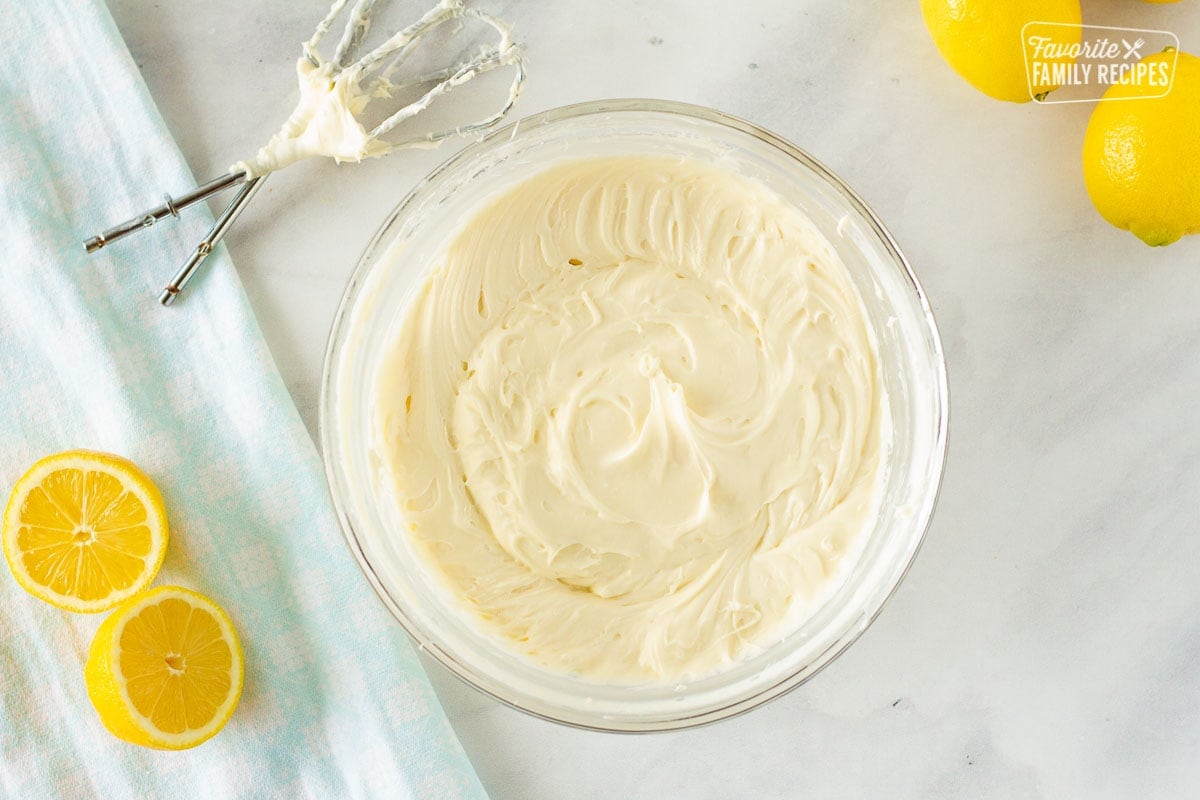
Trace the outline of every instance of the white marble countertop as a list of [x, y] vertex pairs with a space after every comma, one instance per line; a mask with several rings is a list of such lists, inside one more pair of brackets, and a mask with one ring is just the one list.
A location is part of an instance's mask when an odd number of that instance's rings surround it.
[[[1083, 188], [1079, 153], [1090, 106], [1011, 106], [977, 95], [942, 64], [925, 32], [916, 0], [740, 0], [485, 1], [513, 21], [530, 54], [531, 77], [518, 114], [585, 99], [646, 95], [710, 105], [757, 122], [795, 141], [844, 176], [888, 223], [926, 286], [943, 332], [952, 387], [951, 450], [939, 511], [912, 572], [873, 627], [843, 657], [801, 689], [741, 718], [690, 732], [633, 737], [575, 731], [524, 716], [472, 691], [431, 663], [432, 678], [485, 786], [496, 798], [845, 798], [1170, 798], [1200, 796], [1200, 246], [1200, 235], [1157, 251], [1110, 227], [1094, 212]], [[276, 360], [309, 427], [315, 431], [318, 383], [328, 325], [357, 255], [393, 204], [452, 148], [348, 167], [311, 163], [275, 176], [227, 241]], [[324, 0], [188, 3], [111, 0], [109, 5], [165, 117], [197, 176], [210, 177], [254, 151], [288, 113], [296, 48], [326, 7]], [[1200, 51], [1200, 17], [1192, 4], [1153, 6], [1126, 0], [1085, 0], [1087, 22], [1173, 29], [1190, 52]]]

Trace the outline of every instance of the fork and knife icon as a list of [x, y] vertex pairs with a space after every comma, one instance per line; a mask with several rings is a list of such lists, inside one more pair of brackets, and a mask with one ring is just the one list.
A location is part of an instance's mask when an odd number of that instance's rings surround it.
[[1126, 60], [1133, 58], [1140, 60], [1142, 57], [1139, 49], [1146, 44], [1145, 39], [1139, 38], [1132, 44], [1122, 37], [1121, 42], [1125, 49], [1123, 59]]

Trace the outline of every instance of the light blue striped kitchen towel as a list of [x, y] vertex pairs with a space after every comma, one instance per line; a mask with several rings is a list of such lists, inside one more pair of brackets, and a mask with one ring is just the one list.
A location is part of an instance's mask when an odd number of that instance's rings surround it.
[[7, 798], [170, 798], [298, 797], [476, 798], [484, 794], [407, 640], [371, 592], [343, 542], [324, 485], [320, 460], [270, 357], [227, 255], [222, 248], [184, 301], [168, 311], [155, 304], [158, 288], [208, 224], [204, 210], [86, 257], [80, 240], [145, 203], [157, 188], [187, 188], [193, 181], [103, 3], [80, 0], [8, 3], [0, 17], [0, 380], [0, 483], [5, 494], [31, 462], [56, 450], [83, 447], [121, 453], [141, 465], [163, 489], [173, 535], [158, 584], [179, 583], [209, 594], [229, 610], [244, 639], [247, 673], [242, 704], [222, 734], [194, 750], [176, 753], [140, 749], [109, 736], [88, 701], [81, 667], [101, 616], [71, 615], [32, 598], [0, 567], [0, 796]]

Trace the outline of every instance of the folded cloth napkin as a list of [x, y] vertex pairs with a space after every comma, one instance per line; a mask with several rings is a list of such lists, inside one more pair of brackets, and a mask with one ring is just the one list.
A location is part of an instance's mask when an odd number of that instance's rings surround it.
[[121, 453], [137, 463], [160, 485], [168, 510], [173, 537], [157, 584], [184, 584], [212, 597], [229, 611], [243, 638], [247, 673], [241, 705], [222, 734], [190, 752], [157, 752], [122, 743], [105, 731], [87, 697], [82, 668], [91, 638], [103, 617], [62, 612], [28, 595], [0, 567], [0, 795], [7, 798], [332, 797], [444, 798], [485, 796], [407, 640], [369, 589], [342, 540], [326, 491], [318, 455], [277, 372], [226, 254], [220, 249], [184, 300], [169, 310], [154, 302], [162, 283], [211, 221], [204, 209], [189, 210], [185, 217], [86, 257], [81, 239], [154, 199], [157, 191], [184, 189], [194, 184], [103, 3], [84, 0], [41, 0], [8, 4], [0, 23], [0, 239], [0, 480], [4, 493], [38, 457], [79, 446]]

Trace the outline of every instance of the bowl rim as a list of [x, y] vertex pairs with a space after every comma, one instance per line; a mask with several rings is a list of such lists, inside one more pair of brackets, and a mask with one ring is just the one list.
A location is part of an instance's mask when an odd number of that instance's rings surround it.
[[[944, 482], [948, 449], [950, 397], [947, 367], [940, 332], [927, 294], [891, 232], [861, 196], [829, 168], [795, 143], [742, 118], [705, 106], [676, 101], [647, 98], [612, 98], [572, 103], [531, 114], [492, 131], [470, 143], [439, 164], [411, 188], [385, 218], [362, 251], [348, 279], [329, 329], [322, 370], [318, 406], [318, 437], [328, 492], [343, 536], [355, 560], [381, 603], [422, 651], [466, 685], [510, 707], [537, 718], [578, 729], [612, 733], [639, 734], [696, 728], [740, 716], [803, 685], [820, 673], [865, 633], [904, 581], [929, 532]], [[471, 670], [414, 624], [384, 586], [364, 552], [339, 491], [339, 477], [331, 454], [335, 452], [331, 401], [335, 379], [335, 364], [348, 316], [376, 253], [394, 223], [424, 187], [497, 141], [575, 117], [628, 112], [674, 115], [714, 123], [751, 135], [804, 165], [844, 198], [880, 240], [916, 295], [932, 349], [938, 413], [930, 462], [936, 479], [907, 561], [895, 575], [892, 585], [863, 607], [863, 623], [849, 627], [812, 661], [775, 682], [725, 704], [690, 715], [646, 722], [622, 720], [620, 726], [562, 718], [507, 698], [473, 680]]]

